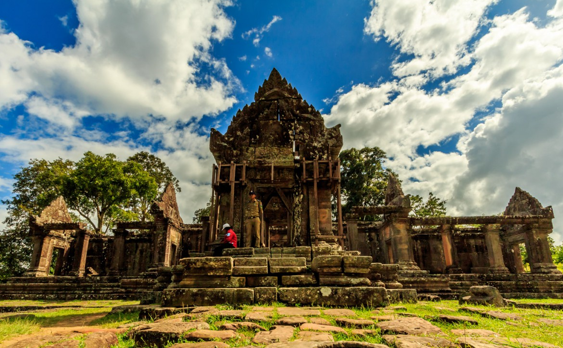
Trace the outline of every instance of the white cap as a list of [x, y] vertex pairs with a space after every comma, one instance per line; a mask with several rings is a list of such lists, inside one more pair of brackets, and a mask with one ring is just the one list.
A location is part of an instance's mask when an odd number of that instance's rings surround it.
[[226, 222], [223, 226], [223, 229], [230, 228], [230, 225], [227, 223]]

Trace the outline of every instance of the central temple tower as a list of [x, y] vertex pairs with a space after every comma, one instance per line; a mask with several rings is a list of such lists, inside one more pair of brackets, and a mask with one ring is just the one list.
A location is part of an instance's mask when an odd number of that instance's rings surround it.
[[[255, 94], [254, 102], [238, 111], [224, 135], [212, 128], [210, 138], [210, 149], [215, 159], [212, 182], [213, 192], [210, 221], [211, 225], [210, 242], [217, 240], [222, 223], [229, 223], [239, 235], [239, 241], [244, 240], [244, 212], [250, 190], [256, 192], [264, 207], [264, 217], [262, 223], [262, 240], [267, 247], [309, 245], [322, 241], [343, 243], [342, 219], [340, 199], [340, 167], [338, 156], [342, 146], [342, 138], [339, 125], [326, 129], [322, 115], [304, 100], [298, 92], [274, 69]], [[332, 202], [337, 206], [335, 234], [333, 230]]]

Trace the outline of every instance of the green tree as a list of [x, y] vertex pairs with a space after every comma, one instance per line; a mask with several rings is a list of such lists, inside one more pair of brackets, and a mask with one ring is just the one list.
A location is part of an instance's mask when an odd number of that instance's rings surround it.
[[[158, 192], [160, 193], [164, 192], [168, 183], [172, 183], [174, 186], [177, 192], [181, 192], [181, 188], [179, 184], [179, 180], [175, 177], [169, 167], [158, 157], [143, 150], [128, 158], [127, 161], [138, 163], [155, 181], [158, 187]], [[143, 221], [152, 220], [152, 216], [150, 213], [150, 209], [153, 199], [152, 197], [136, 194], [131, 198], [130, 208], [136, 215], [139, 220]]]
[[12, 191], [13, 197], [2, 201], [7, 210], [7, 216], [4, 221], [5, 229], [0, 232], [0, 280], [13, 276], [20, 275], [28, 268], [32, 249], [31, 241], [29, 237], [29, 214], [37, 215], [57, 197], [61, 194], [61, 186], [60, 177], [72, 171], [73, 161], [59, 159], [52, 161], [33, 159], [15, 175]]
[[101, 233], [110, 229], [118, 218], [128, 217], [133, 218], [134, 214], [127, 214], [125, 207], [129, 206], [131, 198], [135, 196], [151, 201], [155, 199], [158, 191], [156, 180], [138, 163], [131, 161], [122, 162], [118, 160], [114, 154], [108, 154], [104, 156], [100, 156], [88, 151], [81, 160], [77, 162], [74, 170], [62, 178], [62, 192], [69, 208], [75, 211], [90, 224], [95, 232]]
[[412, 211], [411, 214], [418, 217], [437, 217], [446, 216], [446, 202], [437, 197], [430, 191], [427, 201], [425, 203], [423, 197], [416, 195], [411, 195], [410, 199], [412, 207]]
[[377, 147], [367, 147], [359, 150], [354, 148], [342, 151], [339, 156], [341, 165], [341, 190], [342, 198], [344, 203], [342, 209], [345, 214], [350, 212], [353, 206], [375, 206], [384, 204], [388, 178], [390, 173], [396, 174], [384, 167], [384, 162], [387, 158], [385, 152]]

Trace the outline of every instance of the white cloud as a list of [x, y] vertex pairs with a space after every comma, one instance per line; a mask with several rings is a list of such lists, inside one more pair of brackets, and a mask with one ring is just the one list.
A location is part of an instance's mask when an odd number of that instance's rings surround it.
[[247, 60], [247, 56], [245, 55], [238, 58], [240, 59], [238, 60], [242, 61], [246, 61]]
[[264, 34], [265, 33], [269, 31], [273, 24], [283, 19], [280, 16], [274, 15], [272, 20], [267, 24], [259, 28], [253, 28], [243, 33], [242, 36], [243, 39], [250, 39], [252, 36], [252, 41], [254, 45], [254, 46], [258, 47], [262, 38], [263, 38]]
[[[450, 214], [494, 214], [502, 212], [517, 185], [528, 191], [544, 204], [555, 206], [555, 238], [563, 241], [563, 203], [560, 199], [563, 189], [559, 179], [563, 173], [563, 167], [557, 160], [563, 153], [561, 138], [563, 134], [563, 51], [563, 20], [556, 17], [541, 27], [529, 18], [525, 9], [493, 18], [484, 34], [470, 48], [468, 44], [480, 22], [485, 21], [484, 11], [493, 1], [475, 3], [477, 11], [468, 10], [465, 3], [447, 2], [452, 6], [433, 15], [412, 14], [415, 24], [406, 23], [386, 0], [374, 2], [372, 16], [366, 23], [366, 31], [385, 36], [397, 44], [399, 51], [414, 53], [414, 57], [392, 67], [397, 79], [371, 86], [359, 84], [340, 96], [327, 117], [329, 124], [341, 123], [346, 147], [379, 146], [393, 159], [387, 162], [404, 179], [404, 190], [410, 193], [426, 195], [430, 191], [447, 200]], [[455, 33], [460, 23], [450, 23], [439, 13], [451, 13], [455, 22], [470, 21], [462, 25], [462, 39], [455, 40], [443, 36], [443, 42], [426, 43], [421, 40], [437, 26], [449, 25]], [[423, 87], [438, 76], [454, 71], [465, 62], [455, 62], [455, 57], [472, 61], [468, 72], [445, 80], [439, 89], [426, 91]], [[448, 140], [458, 144], [455, 152], [445, 153], [438, 151], [422, 156], [417, 155], [417, 147], [438, 144]], [[435, 1], [424, 6], [445, 6], [445, 2]], [[472, 13], [464, 19], [453, 13]], [[485, 112], [491, 105], [499, 105], [494, 111]], [[479, 120], [476, 112], [484, 112], [485, 117]], [[478, 127], [467, 126], [470, 121]]]
[[563, 0], [557, 0], [556, 4], [555, 5], [552, 9], [547, 12], [548, 15], [554, 17], [563, 17]]
[[267, 56], [271, 58], [273, 55], [270, 48], [269, 47], [265, 47], [264, 51], [266, 55]]
[[455, 73], [459, 67], [468, 65], [470, 61], [467, 52], [466, 44], [476, 33], [486, 9], [499, 0], [379, 0], [372, 2], [373, 8], [369, 17], [365, 21], [365, 32], [372, 35], [378, 40], [382, 35], [390, 42], [396, 45], [402, 53], [413, 54], [415, 58], [402, 62], [395, 62], [392, 66], [394, 73], [399, 76], [415, 75], [426, 71], [433, 76], [438, 76]]
[[[198, 118], [206, 114], [213, 115], [231, 107], [236, 100], [232, 95], [233, 89], [238, 87], [238, 82], [223, 61], [215, 59], [209, 52], [214, 41], [220, 41], [230, 36], [235, 23], [224, 13], [223, 8], [231, 3], [226, 0], [218, 0], [203, 2], [189, 2], [174, 0], [155, 2], [145, 0], [135, 1], [104, 2], [77, 0], [75, 4], [80, 25], [74, 32], [77, 44], [57, 52], [40, 48], [36, 49], [4, 29], [0, 33], [0, 104], [0, 108], [9, 108], [16, 104], [24, 102], [30, 93], [38, 94], [50, 104], [69, 103], [92, 114], [107, 114], [135, 119], [145, 119], [150, 115], [162, 116], [169, 120]], [[208, 66], [210, 73], [203, 73], [202, 66]]]
[[66, 14], [65, 16], [59, 17], [58, 18], [64, 27], [67, 27], [68, 25], [68, 17]]

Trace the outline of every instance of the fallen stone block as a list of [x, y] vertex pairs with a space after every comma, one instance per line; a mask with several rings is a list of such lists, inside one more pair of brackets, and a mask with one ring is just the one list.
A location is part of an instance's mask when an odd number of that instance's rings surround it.
[[276, 276], [247, 276], [246, 279], [246, 285], [249, 287], [274, 287], [278, 286], [278, 277]]
[[246, 283], [246, 277], [222, 276], [210, 276], [206, 277], [202, 276], [184, 276], [184, 277], [177, 286], [177, 288], [236, 288], [245, 287]]
[[320, 310], [316, 309], [307, 309], [295, 307], [281, 307], [277, 309], [280, 316], [320, 316], [321, 314]]
[[310, 319], [309, 317], [309, 322], [314, 324], [327, 325], [331, 325], [333, 324], [326, 319], [317, 317], [311, 317]]
[[85, 348], [109, 348], [118, 345], [118, 338], [116, 334], [112, 332], [93, 332], [95, 333], [88, 334], [84, 340], [82, 347]]
[[493, 331], [484, 329], [453, 329], [452, 328], [451, 333], [458, 336], [467, 336], [488, 337], [499, 337], [501, 336], [497, 333]]
[[423, 319], [419, 318], [400, 318], [395, 320], [378, 322], [375, 325], [380, 328], [381, 332], [384, 333], [411, 335], [432, 335], [439, 334], [443, 333], [441, 329], [427, 321]]
[[234, 319], [241, 319], [245, 317], [244, 312], [245, 311], [239, 310], [219, 310], [216, 315], [220, 317], [221, 317], [233, 320]]
[[294, 328], [290, 326], [286, 326], [274, 325], [270, 331], [266, 331], [258, 332], [255, 336], [252, 341], [257, 344], [268, 344], [284, 342], [288, 342], [293, 336]]
[[344, 308], [335, 308], [333, 309], [327, 309], [323, 310], [323, 314], [331, 316], [345, 316], [343, 317], [357, 316], [357, 315], [353, 310]]
[[252, 321], [257, 322], [268, 321], [272, 319], [273, 317], [273, 312], [271, 311], [258, 311], [254, 312], [251, 312], [246, 315], [245, 318], [246, 321]]
[[185, 266], [184, 276], [196, 275], [213, 276], [228, 276], [232, 275], [233, 265], [233, 259], [230, 257], [194, 257], [192, 258], [185, 258], [180, 260], [179, 264]]
[[169, 347], [170, 348], [229, 348], [231, 347], [227, 344], [222, 342], [212, 341], [213, 342], [208, 342], [186, 343], [181, 343], [175, 344]]
[[307, 321], [304, 317], [300, 316], [287, 316], [289, 317], [284, 317], [280, 319], [278, 319], [275, 323], [278, 325], [284, 325], [297, 327], [305, 323], [307, 323]]
[[495, 287], [489, 286], [471, 286], [469, 290], [469, 295], [462, 296], [459, 301], [460, 304], [489, 305], [500, 307], [504, 307], [506, 303], [499, 291]]
[[184, 335], [184, 339], [192, 341], [205, 341], [226, 340], [231, 339], [237, 337], [236, 333], [231, 330], [216, 330], [198, 329], [198, 330], [190, 332]]
[[340, 333], [347, 334], [345, 330], [339, 327], [334, 326], [330, 325], [324, 325], [308, 323], [307, 323], [300, 325], [300, 330], [305, 331], [317, 331], [335, 333]]
[[218, 288], [214, 289], [194, 288], [190, 289], [184, 288], [178, 289], [168, 289], [163, 291], [162, 298], [162, 306], [171, 307], [204, 306], [211, 306], [219, 304], [234, 304], [238, 305], [249, 304], [254, 304], [254, 290], [246, 288]]
[[370, 320], [362, 319], [339, 318], [338, 319], [337, 317], [336, 322], [336, 323], [341, 326], [353, 328], [362, 328], [369, 327], [374, 325], [374, 322]]
[[417, 303], [418, 298], [416, 289], [387, 289], [387, 294], [389, 298], [389, 303]]
[[251, 322], [234, 322], [232, 323], [227, 323], [223, 324], [220, 328], [222, 330], [229, 330], [236, 331], [239, 329], [246, 329], [251, 330], [266, 331], [266, 329], [259, 325], [255, 323]]
[[451, 323], [463, 323], [467, 324], [478, 325], [478, 321], [472, 318], [473, 317], [463, 316], [444, 315], [440, 315], [435, 319], [437, 320], [446, 322]]
[[369, 307], [378, 307], [387, 305], [387, 298], [385, 289], [377, 287], [357, 287], [351, 288], [341, 287], [303, 287], [301, 288], [280, 288], [278, 291], [278, 298], [280, 302], [286, 303], [292, 305], [300, 304], [305, 305], [343, 306], [358, 307], [364, 306]]
[[282, 278], [281, 282], [283, 286], [306, 286], [317, 285], [318, 283], [316, 278], [314, 274], [302, 274], [300, 275], [286, 275], [282, 276]]
[[383, 335], [382, 337], [385, 342], [390, 345], [394, 345], [399, 348], [422, 347], [437, 347], [441, 348], [452, 347], [458, 347], [453, 343], [443, 338], [435, 337], [424, 337], [405, 335]]
[[193, 329], [200, 330], [206, 330], [210, 328], [208, 324], [204, 322], [193, 322], [171, 323], [164, 323], [156, 323], [144, 325], [133, 329], [132, 336], [137, 346], [149, 346], [164, 347], [170, 342], [176, 342], [183, 338], [185, 332]]
[[306, 259], [301, 257], [301, 258], [269, 258], [270, 273], [274, 274], [293, 273], [303, 273], [306, 269]]
[[315, 342], [334, 342], [334, 338], [333, 337], [330, 333], [326, 332], [303, 331], [302, 331], [298, 332], [298, 337], [296, 341]]
[[355, 336], [365, 337], [369, 335], [377, 335], [378, 331], [379, 330], [363, 329], [353, 329], [352, 331], [351, 329], [351, 334]]

